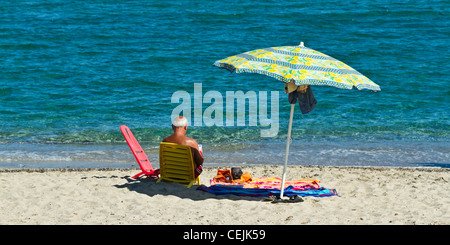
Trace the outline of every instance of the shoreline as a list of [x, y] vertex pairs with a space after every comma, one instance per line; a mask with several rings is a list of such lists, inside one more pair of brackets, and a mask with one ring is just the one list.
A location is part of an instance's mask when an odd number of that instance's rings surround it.
[[[130, 177], [139, 172], [138, 168], [35, 169], [0, 169], [0, 224], [96, 224], [100, 225], [119, 224], [176, 225], [298, 225], [307, 224], [320, 225], [347, 224], [354, 225], [377, 224], [381, 225], [394, 224], [406, 225], [421, 224], [450, 225], [450, 198], [448, 194], [450, 190], [450, 169], [438, 168], [340, 167], [304, 166], [287, 166], [287, 180], [314, 178], [318, 180], [320, 186], [336, 190], [339, 196], [323, 197], [302, 197], [303, 202], [295, 203], [272, 203], [264, 201], [260, 198], [229, 195], [216, 195], [199, 190], [195, 185], [190, 189], [174, 183], [161, 183], [145, 178], [133, 180]], [[254, 177], [281, 177], [283, 166], [241, 166], [243, 172], [248, 172]], [[223, 167], [206, 167], [200, 176], [201, 184], [209, 187], [209, 180], [216, 175], [218, 169], [231, 168], [223, 165]]]
[[[52, 168], [48, 167], [38, 168], [4, 168], [0, 167], [0, 173], [27, 172], [31, 173], [34, 172], [40, 173], [57, 171], [64, 172], [73, 172], [96, 171], [140, 171], [140, 167], [107, 167], [77, 168], [72, 167], [60, 168]], [[313, 168], [326, 168], [349, 169], [362, 169], [373, 170], [396, 169], [415, 171], [416, 170], [420, 171], [433, 172], [450, 172], [450, 168], [436, 167], [419, 166], [415, 167], [405, 166], [327, 166], [305, 165], [288, 165], [287, 170], [288, 172], [290, 167]], [[208, 163], [208, 165], [214, 165], [205, 167], [204, 169], [221, 169], [234, 167], [247, 168], [270, 167], [283, 167], [279, 165], [247, 165], [231, 164], [223, 165], [215, 163]], [[159, 167], [153, 167], [156, 169]]]
[[[298, 138], [290, 145], [289, 160], [289, 165], [309, 166], [335, 166], [342, 167], [346, 166], [395, 167], [433, 167], [450, 168], [450, 146], [447, 141], [437, 142], [420, 140], [416, 141], [398, 141], [394, 140], [361, 142], [356, 139], [340, 139], [326, 141], [320, 139], [303, 142]], [[0, 168], [111, 168], [127, 168], [138, 167], [135, 159], [131, 153], [128, 144], [124, 143], [106, 144], [89, 143], [81, 144], [69, 143], [65, 144], [21, 143], [0, 143]], [[224, 166], [228, 164], [248, 166], [275, 165], [282, 165], [286, 149], [285, 139], [272, 139], [268, 141], [252, 142], [238, 142], [227, 144], [203, 144], [206, 161], [209, 166]], [[141, 145], [153, 166], [158, 168], [159, 162], [159, 146], [155, 144], [142, 141]]]

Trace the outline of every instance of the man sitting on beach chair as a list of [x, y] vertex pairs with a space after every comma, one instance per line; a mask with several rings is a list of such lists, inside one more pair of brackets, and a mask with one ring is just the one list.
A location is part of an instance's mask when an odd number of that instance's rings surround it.
[[199, 176], [202, 171], [202, 166], [204, 159], [199, 149], [198, 143], [193, 139], [186, 136], [187, 128], [188, 123], [186, 118], [182, 116], [178, 116], [173, 120], [172, 127], [174, 133], [163, 140], [163, 142], [175, 143], [180, 145], [191, 146], [192, 154], [195, 166], [195, 177]]

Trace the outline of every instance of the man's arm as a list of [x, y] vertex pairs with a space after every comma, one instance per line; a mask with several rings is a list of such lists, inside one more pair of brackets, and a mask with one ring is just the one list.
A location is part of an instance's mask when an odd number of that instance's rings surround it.
[[194, 162], [198, 165], [196, 166], [198, 166], [202, 165], [204, 161], [204, 157], [202, 156], [198, 150], [192, 147], [191, 146], [191, 150], [193, 157]]
[[188, 143], [188, 144], [192, 149], [192, 153], [194, 161], [197, 165], [197, 166], [202, 165], [204, 161], [204, 157], [200, 154], [198, 144], [195, 139], [190, 139]]

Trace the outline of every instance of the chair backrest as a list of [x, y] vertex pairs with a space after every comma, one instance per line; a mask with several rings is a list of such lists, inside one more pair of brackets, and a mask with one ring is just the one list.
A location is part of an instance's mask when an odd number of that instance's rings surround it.
[[186, 185], [191, 186], [196, 179], [194, 172], [194, 165], [192, 153], [190, 147], [173, 143], [163, 142], [160, 145], [160, 151], [159, 155], [160, 163], [160, 179], [173, 182], [177, 182]]
[[153, 169], [151, 164], [147, 157], [147, 156], [142, 148], [138, 142], [135, 138], [131, 131], [127, 126], [123, 125], [120, 128], [120, 129], [125, 139], [137, 161], [142, 171], [147, 172], [152, 171]]

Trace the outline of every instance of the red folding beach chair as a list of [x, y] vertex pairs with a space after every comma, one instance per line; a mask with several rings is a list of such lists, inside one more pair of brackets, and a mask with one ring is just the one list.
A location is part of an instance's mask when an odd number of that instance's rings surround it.
[[159, 179], [159, 169], [153, 170], [152, 166], [145, 153], [138, 142], [135, 138], [131, 131], [127, 126], [123, 125], [119, 127], [126, 141], [129, 146], [139, 165], [142, 171], [131, 178], [135, 179], [141, 175], [145, 175], [151, 178]]

